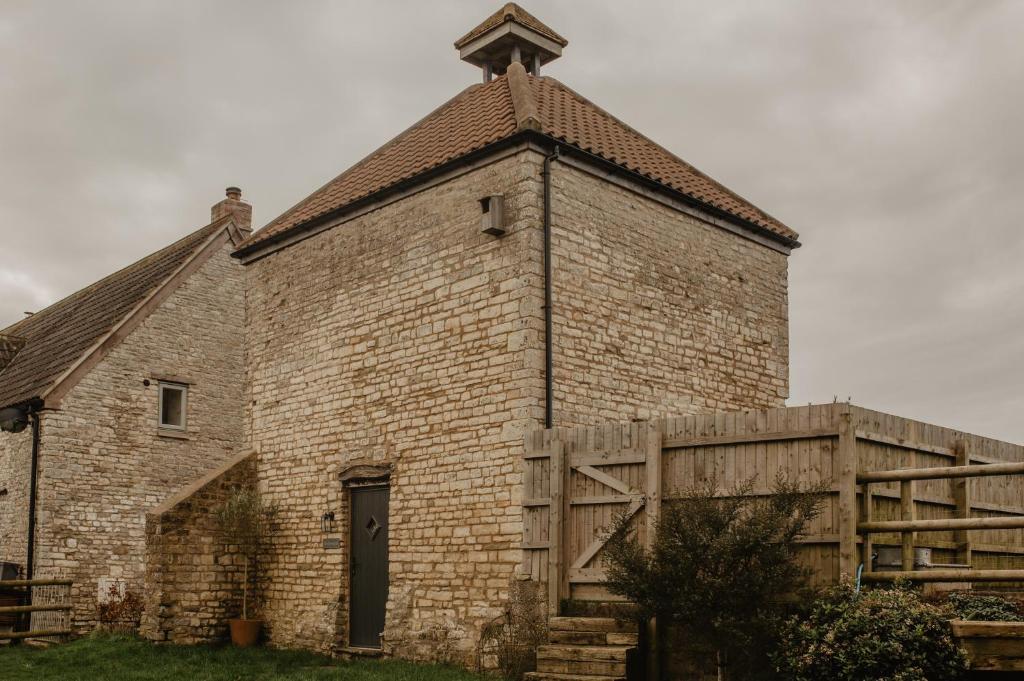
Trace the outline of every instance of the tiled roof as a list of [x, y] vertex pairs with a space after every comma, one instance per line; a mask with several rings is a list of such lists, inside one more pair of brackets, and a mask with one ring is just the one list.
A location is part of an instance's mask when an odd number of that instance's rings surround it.
[[542, 132], [626, 168], [699, 201], [794, 241], [799, 235], [738, 195], [598, 107], [555, 79], [529, 76], [529, 80], [536, 104]]
[[18, 339], [24, 344], [0, 372], [0, 407], [18, 404], [42, 395], [55, 381], [134, 308], [191, 257], [209, 238], [229, 221], [229, 216], [210, 224], [176, 242], [24, 319], [1, 331], [0, 335]]
[[[796, 242], [798, 234], [730, 190], [607, 113], [553, 78], [528, 75], [517, 63], [505, 74], [488, 83], [471, 86], [383, 147], [353, 166], [247, 239], [238, 250], [251, 251], [260, 244], [372, 194], [517, 133], [525, 127], [538, 127], [543, 134], [616, 164], [693, 199], [774, 234], [786, 242]], [[517, 111], [517, 106], [529, 111]]]
[[564, 47], [568, 46], [568, 41], [515, 3], [509, 2], [460, 39], [455, 42], [456, 49], [460, 49], [480, 36], [507, 21], [515, 21], [528, 27]]

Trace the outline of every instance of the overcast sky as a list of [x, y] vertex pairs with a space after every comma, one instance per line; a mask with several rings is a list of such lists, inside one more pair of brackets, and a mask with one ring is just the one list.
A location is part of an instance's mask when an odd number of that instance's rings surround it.
[[[860, 405], [1024, 443], [1024, 2], [968, 0], [961, 2], [620, 2], [524, 0], [523, 5], [571, 41], [562, 58], [545, 70], [796, 229], [805, 245], [790, 258], [792, 404], [851, 398]], [[498, 0], [225, 2], [202, 0], [91, 2], [0, 1], [0, 326], [16, 320], [199, 227], [228, 184], [240, 185], [260, 226], [479, 77], [479, 70], [459, 61], [451, 43], [499, 6]]]

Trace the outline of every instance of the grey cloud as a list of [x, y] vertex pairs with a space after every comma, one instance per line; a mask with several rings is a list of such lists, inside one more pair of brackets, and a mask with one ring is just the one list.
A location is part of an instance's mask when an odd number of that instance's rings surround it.
[[[859, 404], [1024, 442], [1024, 305], [1024, 191], [1024, 91], [1024, 50], [1019, 39], [1024, 3], [987, 1], [821, 2], [523, 2], [571, 42], [549, 72], [800, 231], [805, 245], [791, 257], [792, 404], [852, 396]], [[8, 0], [0, 8], [0, 321], [8, 323], [201, 225], [226, 184], [242, 185], [260, 223], [270, 219], [476, 79], [477, 71], [459, 62], [450, 43], [500, 4], [475, 1], [303, 2], [35, 2]]]

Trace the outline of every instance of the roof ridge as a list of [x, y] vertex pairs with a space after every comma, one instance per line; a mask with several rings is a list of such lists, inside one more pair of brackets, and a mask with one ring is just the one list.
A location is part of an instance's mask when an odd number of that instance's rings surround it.
[[517, 130], [541, 130], [541, 123], [535, 97], [529, 84], [528, 75], [522, 63], [514, 60], [508, 67], [506, 74], [517, 126]]
[[[552, 83], [573, 95], [602, 115], [618, 124], [666, 154], [689, 170], [717, 187], [737, 200], [746, 204], [761, 214], [770, 221], [778, 224], [789, 230], [788, 226], [753, 203], [725, 185], [697, 168], [673, 152], [598, 105], [577, 91], [555, 78], [548, 76], [528, 76], [528, 78], [542, 79]], [[700, 198], [701, 201], [713, 205], [709, 198]], [[618, 163], [628, 168], [629, 166], [622, 162]]]
[[128, 319], [144, 319], [149, 313], [142, 307], [165, 291], [173, 291], [182, 280], [183, 272], [190, 272], [206, 260], [211, 246], [230, 236], [233, 217], [226, 215], [176, 240], [172, 243], [74, 292], [4, 330], [4, 334], [16, 334], [25, 338], [26, 343], [0, 373], [0, 406], [18, 403], [35, 396], [48, 400], [55, 392], [74, 385], [76, 372], [94, 358], [101, 358], [100, 349], [114, 347], [107, 342], [114, 333], [125, 328]]
[[514, 2], [506, 2], [500, 9], [490, 15], [479, 24], [454, 42], [454, 46], [459, 49], [478, 37], [509, 21], [514, 21], [550, 39], [564, 47], [568, 46], [568, 41], [536, 17]]
[[[396, 145], [436, 114], [467, 96], [472, 92], [487, 85], [486, 83], [475, 83], [467, 87], [419, 119], [393, 138], [376, 148], [294, 204], [267, 223], [259, 229], [253, 231], [245, 241], [239, 245], [238, 249], [243, 248], [250, 243], [261, 240], [264, 236], [260, 233], [275, 225], [287, 216], [318, 196], [322, 191], [326, 190], [354, 170], [386, 150]], [[491, 82], [499, 80], [502, 76]]]
[[101, 278], [73, 291], [43, 308], [1, 329], [0, 335], [16, 335], [10, 331], [29, 322], [34, 318], [46, 313], [74, 296], [85, 293], [92, 289], [96, 288], [127, 270], [140, 265], [148, 260], [156, 258], [162, 254], [194, 236], [200, 232], [230, 220], [232, 216], [226, 215], [186, 234], [173, 242], [130, 263]]

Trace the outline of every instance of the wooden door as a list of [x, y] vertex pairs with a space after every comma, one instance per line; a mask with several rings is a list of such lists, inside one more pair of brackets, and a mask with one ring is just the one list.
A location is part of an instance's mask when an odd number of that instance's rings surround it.
[[388, 566], [388, 511], [389, 487], [366, 487], [351, 489], [350, 626], [350, 645], [356, 647], [379, 648], [381, 635], [384, 628], [389, 579]]

